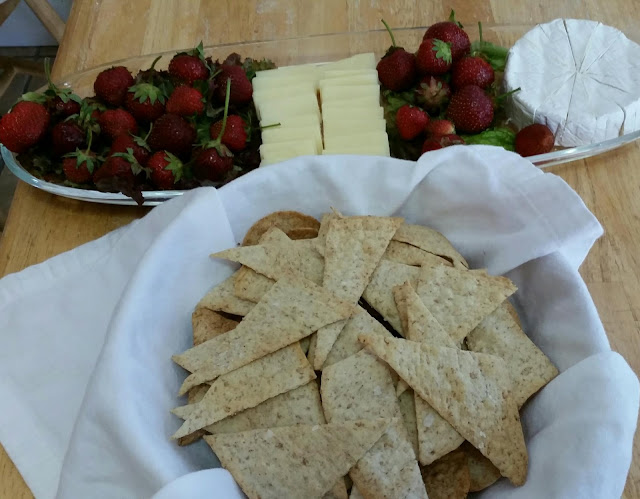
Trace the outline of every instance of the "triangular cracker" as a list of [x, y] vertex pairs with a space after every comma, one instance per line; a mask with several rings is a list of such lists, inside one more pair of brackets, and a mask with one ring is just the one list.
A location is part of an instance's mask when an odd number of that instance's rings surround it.
[[443, 265], [452, 266], [452, 263], [446, 259], [423, 250], [410, 244], [398, 241], [391, 240], [383, 256], [384, 259], [408, 265], [417, 266]]
[[526, 479], [528, 458], [517, 406], [511, 394], [511, 382], [510, 375], [503, 360], [498, 357], [450, 348], [426, 345], [402, 339], [380, 337], [376, 335], [361, 335], [360, 340], [373, 352], [392, 367], [407, 383], [463, 436], [496, 465], [502, 475], [508, 478], [516, 485], [522, 485]]
[[[363, 216], [332, 219], [326, 236], [325, 249], [323, 286], [345, 301], [357, 302], [361, 296], [396, 230], [404, 220], [399, 218]], [[333, 324], [318, 330], [314, 362], [314, 369], [320, 370], [340, 332], [346, 323], [346, 321], [341, 324]]]
[[465, 453], [457, 448], [422, 470], [422, 474], [430, 499], [465, 499], [470, 491], [470, 473]]
[[323, 257], [325, 252], [325, 245], [326, 237], [332, 220], [337, 219], [343, 218], [342, 214], [333, 208], [332, 211], [323, 215], [321, 219], [320, 225], [317, 238], [314, 241], [314, 247]]
[[184, 423], [172, 438], [179, 438], [245, 410], [254, 407], [268, 399], [307, 383], [317, 377], [300, 348], [299, 344], [296, 343], [221, 376], [214, 382], [199, 403], [174, 409], [173, 413], [186, 419]]
[[461, 447], [467, 458], [470, 475], [470, 492], [476, 492], [485, 489], [497, 481], [501, 476], [499, 470], [484, 456], [474, 447], [469, 442], [465, 442]]
[[324, 369], [321, 387], [323, 408], [328, 421], [343, 421], [381, 417], [396, 418], [397, 423], [390, 425], [384, 436], [358, 463], [351, 471], [350, 475], [355, 484], [366, 498], [376, 493], [378, 497], [427, 497], [421, 477], [416, 457], [401, 415], [400, 408], [395, 395], [395, 389], [388, 367], [367, 352], [362, 351]]
[[238, 298], [234, 294], [234, 274], [212, 289], [201, 299], [195, 308], [206, 308], [215, 311], [225, 312], [233, 315], [244, 316], [248, 314], [255, 304], [252, 302]]
[[356, 485], [353, 485], [351, 492], [349, 496], [349, 499], [365, 499], [359, 491]]
[[378, 441], [389, 425], [389, 420], [372, 420], [334, 423], [323, 425], [301, 425], [255, 430], [238, 433], [204, 436], [225, 468], [229, 470], [244, 492], [251, 499], [279, 499], [291, 497], [320, 498]]
[[279, 229], [275, 227], [269, 230], [269, 239], [259, 245], [236, 247], [210, 255], [215, 258], [222, 258], [240, 263], [269, 278], [276, 280], [282, 276], [292, 272], [296, 273], [317, 284], [322, 284], [324, 268], [324, 258], [315, 250], [313, 240], [304, 240], [292, 241]]
[[460, 343], [484, 318], [492, 312], [507, 298], [518, 289], [508, 278], [492, 276], [481, 272], [475, 272], [438, 265], [422, 268], [418, 281], [417, 292], [426, 306], [436, 319], [456, 342]]
[[193, 341], [194, 347], [214, 337], [232, 330], [236, 327], [239, 321], [225, 317], [219, 313], [203, 307], [195, 309], [192, 315]]
[[239, 298], [250, 301], [255, 303], [259, 302], [262, 298], [274, 284], [275, 280], [269, 278], [261, 274], [246, 266], [242, 266], [235, 274], [234, 285], [234, 294]]
[[420, 225], [403, 224], [398, 230], [394, 236], [393, 240], [410, 244], [435, 255], [446, 258], [454, 264], [457, 262], [468, 268], [467, 262], [452, 245], [449, 240], [436, 230]]
[[214, 379], [219, 376], [308, 336], [321, 327], [349, 317], [356, 307], [340, 300], [324, 289], [300, 277], [290, 276], [279, 280], [234, 330], [214, 338], [183, 353], [172, 357], [174, 361], [192, 373], [181, 386], [180, 394], [184, 394], [191, 387]]
[[285, 233], [302, 228], [312, 228], [317, 231], [320, 225], [315, 218], [296, 211], [278, 211], [267, 215], [254, 223], [247, 232], [241, 245], [245, 246], [254, 245], [262, 242], [264, 234], [273, 227], [276, 227]]
[[418, 437], [415, 404], [413, 390], [408, 389], [398, 397], [398, 401], [405, 425], [416, 456], [418, 456], [419, 451], [418, 444]]
[[545, 354], [537, 347], [521, 329], [514, 317], [515, 311], [509, 302], [505, 302], [492, 313], [485, 318], [467, 337], [467, 344], [470, 350], [495, 355], [502, 358], [505, 362], [511, 374], [514, 383], [513, 391], [518, 407], [522, 406], [528, 399], [556, 376], [558, 371]]
[[403, 334], [403, 330], [394, 299], [393, 292], [393, 287], [409, 281], [415, 289], [417, 285], [417, 280], [420, 273], [420, 268], [386, 260], [381, 260], [378, 266], [374, 272], [369, 283], [362, 296], [366, 302], [378, 312], [399, 334]]

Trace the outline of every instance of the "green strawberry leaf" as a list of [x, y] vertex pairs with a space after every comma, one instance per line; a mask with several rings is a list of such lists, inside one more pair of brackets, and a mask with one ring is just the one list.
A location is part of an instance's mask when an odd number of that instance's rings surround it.
[[20, 100], [25, 101], [34, 102], [42, 104], [46, 102], [47, 99], [45, 95], [41, 93], [35, 92], [27, 92], [21, 96]]
[[459, 22], [455, 19], [455, 11], [452, 9], [450, 13], [449, 20], [451, 22], [455, 23], [458, 27], [463, 28], [465, 27]]
[[436, 39], [435, 38], [433, 45], [433, 51], [435, 51], [436, 58], [441, 59], [448, 63], [452, 63], [451, 46], [449, 43]]
[[495, 71], [504, 71], [508, 54], [508, 49], [504, 47], [483, 40], [482, 23], [478, 21], [479, 36], [480, 40], [474, 41], [471, 45], [471, 55], [482, 57], [490, 64]]
[[269, 59], [265, 59], [257, 60], [250, 58], [245, 58], [242, 64], [242, 66], [247, 76], [250, 81], [256, 76], [256, 72], [276, 68], [275, 63]]
[[153, 106], [157, 100], [164, 104], [166, 99], [166, 95], [162, 89], [152, 84], [148, 83], [140, 83], [133, 86], [129, 90], [134, 92], [134, 99], [137, 99], [140, 103], [144, 103], [148, 99]]
[[170, 163], [164, 167], [164, 170], [168, 170], [172, 172], [174, 177], [174, 183], [178, 182], [182, 178], [183, 174], [184, 166], [182, 162], [176, 156], [169, 152], [165, 152], [165, 160]]
[[510, 129], [506, 128], [490, 128], [475, 135], [463, 135], [461, 136], [467, 144], [480, 144], [498, 146], [502, 147], [507, 150], [511, 151], [515, 151], [515, 139], [516, 133]]

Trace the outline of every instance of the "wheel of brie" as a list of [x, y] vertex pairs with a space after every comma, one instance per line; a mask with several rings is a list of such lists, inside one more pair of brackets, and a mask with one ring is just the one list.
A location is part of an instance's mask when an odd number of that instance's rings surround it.
[[628, 39], [621, 31], [594, 21], [567, 19], [558, 19], [548, 23], [538, 25], [516, 42], [509, 52], [504, 78], [507, 91], [521, 87], [510, 99], [508, 110], [510, 117], [519, 128], [535, 123], [545, 123], [554, 133], [557, 145], [569, 147], [593, 143], [612, 138], [640, 129], [640, 45]]

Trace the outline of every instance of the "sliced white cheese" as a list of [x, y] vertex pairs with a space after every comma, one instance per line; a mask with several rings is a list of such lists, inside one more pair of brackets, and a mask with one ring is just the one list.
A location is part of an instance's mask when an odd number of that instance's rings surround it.
[[285, 116], [281, 118], [276, 122], [272, 123], [268, 123], [263, 120], [261, 123], [261, 126], [265, 126], [274, 125], [278, 123], [282, 126], [291, 127], [295, 126], [320, 125], [320, 119], [319, 114], [315, 113], [310, 113], [292, 116]]
[[388, 157], [390, 154], [388, 140], [374, 143], [364, 144], [356, 144], [332, 148], [325, 148], [322, 153], [323, 155], [334, 154], [358, 154], [367, 155], [384, 156]]
[[334, 150], [345, 147], [374, 144], [383, 142], [388, 144], [388, 140], [386, 132], [377, 131], [373, 132], [346, 134], [339, 136], [325, 137], [325, 149]]
[[263, 103], [256, 107], [261, 123], [267, 124], [279, 122], [280, 118], [314, 113], [320, 115], [316, 94], [310, 94], [296, 96], [291, 98], [271, 99]]
[[364, 99], [366, 98], [379, 101], [380, 95], [380, 89], [378, 84], [367, 84], [365, 85], [339, 86], [331, 86], [321, 89], [320, 95], [323, 105], [328, 104], [334, 101], [341, 101], [349, 99], [361, 98]]
[[[353, 76], [374, 76], [377, 78], [378, 74], [376, 69], [360, 69], [362, 70], [354, 69], [345, 69], [341, 70], [322, 70], [321, 75], [321, 79], [330, 79], [343, 78]], [[321, 69], [325, 67], [322, 65]]]
[[260, 146], [261, 166], [278, 162], [295, 157], [306, 155], [313, 155], [317, 154], [313, 140], [294, 140], [294, 141], [269, 144], [263, 144]]
[[379, 119], [383, 118], [384, 112], [383, 108], [370, 106], [350, 106], [346, 103], [345, 105], [323, 106], [322, 111], [323, 120], [327, 121], [351, 118], [364, 119]]
[[351, 119], [347, 118], [348, 119], [340, 119], [324, 120], [323, 125], [323, 131], [325, 137], [333, 135], [348, 133], [361, 133], [377, 131], [386, 131], [386, 121], [383, 119], [359, 119], [355, 118]]
[[320, 153], [323, 147], [321, 131], [319, 125], [307, 125], [309, 126], [289, 127], [285, 126], [266, 129], [262, 130], [262, 140], [263, 144], [279, 143], [300, 140], [305, 140], [310, 139], [314, 141], [315, 147], [315, 153]]
[[361, 69], [375, 69], [377, 62], [374, 53], [363, 53], [352, 56], [348, 58], [326, 64], [322, 66], [322, 71], [341, 70], [348, 69], [352, 70]]
[[511, 97], [508, 109], [509, 115], [518, 127], [523, 127], [535, 122], [544, 123], [555, 133], [557, 146], [577, 146], [601, 141], [640, 129], [640, 45], [627, 39], [619, 30], [594, 21], [567, 19], [558, 19], [549, 23], [536, 26], [517, 42], [510, 50], [504, 80], [507, 91], [520, 87], [520, 91]]
[[321, 94], [325, 88], [338, 86], [336, 87], [359, 85], [366, 85], [368, 84], [379, 85], [379, 83], [377, 75], [352, 75], [354, 76], [349, 76], [337, 78], [321, 79], [318, 84]]
[[314, 83], [310, 81], [302, 81], [289, 84], [275, 79], [269, 81], [269, 82], [273, 81], [274, 85], [269, 85], [262, 87], [254, 85], [253, 92], [253, 96], [254, 102], [257, 101], [261, 102], [265, 99], [280, 98], [287, 96], [293, 96], [303, 94], [307, 94], [315, 92], [316, 88]]

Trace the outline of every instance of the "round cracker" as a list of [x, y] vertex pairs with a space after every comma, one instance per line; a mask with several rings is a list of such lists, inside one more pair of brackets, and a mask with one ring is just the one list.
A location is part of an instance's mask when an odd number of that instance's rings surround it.
[[295, 228], [288, 231], [286, 233], [289, 238], [293, 240], [310, 239], [317, 238], [318, 234], [318, 229], [311, 227], [305, 227], [303, 228]]
[[312, 217], [296, 211], [280, 211], [269, 214], [252, 225], [245, 235], [242, 246], [258, 245], [260, 237], [272, 227], [277, 227], [286, 233], [294, 229], [311, 228], [319, 229], [320, 225], [319, 221]]

